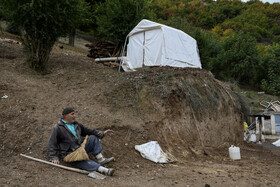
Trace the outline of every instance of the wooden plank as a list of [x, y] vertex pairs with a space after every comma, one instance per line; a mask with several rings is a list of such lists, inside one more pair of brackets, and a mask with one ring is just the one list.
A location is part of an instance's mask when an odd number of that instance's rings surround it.
[[25, 155], [26, 154], [21, 154], [19, 155], [29, 159], [39, 162], [50, 165], [61, 168], [67, 170], [76, 172], [84, 174], [86, 174], [90, 177], [96, 179], [100, 179], [102, 180], [106, 178], [107, 177], [95, 171], [92, 172], [84, 170], [79, 169], [66, 166], [63, 165], [55, 164], [51, 162], [40, 159]]
[[89, 174], [90, 172], [85, 170], [81, 170], [79, 169], [66, 166], [52, 163], [52, 162], [47, 161], [36, 158], [29, 156], [28, 156], [24, 154], [21, 154], [19, 155], [29, 159], [39, 162], [50, 165], [64, 169], [71, 171], [72, 171], [84, 174]]

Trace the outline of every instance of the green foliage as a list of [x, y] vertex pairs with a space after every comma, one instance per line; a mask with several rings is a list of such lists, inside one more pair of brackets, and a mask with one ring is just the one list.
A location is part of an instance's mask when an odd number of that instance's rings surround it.
[[268, 93], [276, 95], [280, 95], [280, 44], [275, 44], [269, 48], [267, 52], [263, 57], [263, 61], [262, 64], [264, 73], [264, 77], [261, 82], [261, 85], [264, 90]]
[[124, 42], [126, 36], [137, 24], [140, 21], [144, 18], [148, 19], [152, 17], [152, 13], [153, 12], [149, 11], [150, 1], [144, 0], [128, 0], [124, 1], [118, 0], [106, 0], [105, 3], [99, 4], [96, 8], [95, 14], [96, 22], [98, 27], [97, 30], [102, 37], [117, 42]]
[[212, 16], [210, 14], [208, 5], [204, 5], [202, 1], [198, 0], [194, 0], [196, 1], [191, 1], [185, 4], [184, 9], [181, 10], [181, 17], [183, 17], [185, 18], [191, 23], [195, 26], [200, 27], [207, 29], [211, 28], [215, 23], [215, 18]]
[[172, 17], [177, 16], [175, 12], [178, 8], [178, 2], [174, 1], [158, 0], [153, 0], [151, 4], [151, 8], [156, 15], [156, 18], [159, 19], [163, 20], [167, 20]]
[[202, 68], [210, 70], [213, 69], [212, 64], [213, 66], [213, 62], [217, 57], [217, 56], [220, 52], [222, 50], [222, 46], [219, 40], [216, 35], [214, 35], [210, 32], [205, 31], [197, 30], [193, 36], [197, 41], [198, 46], [199, 50], [200, 58], [202, 64]]
[[275, 35], [279, 35], [280, 29], [280, 4], [276, 3], [272, 4], [266, 3], [265, 4], [260, 1], [252, 1], [245, 3], [239, 0], [219, 0], [215, 1], [209, 0], [205, 1], [197, 0], [189, 0], [191, 1], [183, 0], [155, 0], [152, 4], [153, 10], [158, 20], [165, 20], [172, 19], [175, 17], [180, 17], [186, 19], [191, 24], [196, 27], [208, 30], [216, 29], [213, 30], [223, 36], [224, 32], [230, 31], [235, 32], [243, 31], [252, 35], [260, 42], [265, 41], [274, 42], [278, 42], [279, 38]]
[[[209, 1], [206, 3], [201, 2], [203, 1], [198, 0], [194, 0], [192, 1], [187, 1], [183, 4], [185, 8], [180, 8], [182, 5], [179, 7], [177, 11], [180, 12], [180, 16], [188, 19], [188, 21], [198, 27], [200, 27], [204, 29], [210, 29], [214, 27], [216, 25], [223, 22], [227, 19], [230, 19], [235, 17], [240, 14], [241, 10], [245, 9], [244, 3], [241, 2], [237, 0], [230, 1], [226, 0], [219, 0], [215, 2]], [[176, 10], [173, 11], [176, 12]]]
[[[153, 19], [162, 22], [171, 23], [171, 20], [178, 19], [186, 20], [190, 25], [199, 28], [198, 30], [203, 29], [202, 33], [207, 33], [203, 30], [212, 30], [214, 34], [218, 34], [221, 36], [226, 36], [242, 31], [255, 37], [258, 42], [279, 42], [280, 38], [279, 33], [280, 35], [280, 4], [278, 3], [271, 4], [262, 2], [258, 0], [252, 1], [245, 3], [239, 0], [219, 0], [215, 1], [211, 0], [156, 0], [146, 2], [139, 0], [138, 2], [140, 9], [144, 10], [141, 17], [150, 18], [152, 14]], [[142, 19], [138, 19], [135, 15], [136, 0], [123, 1], [117, 0], [108, 1], [102, 0], [106, 2], [95, 7], [96, 11], [95, 16], [97, 20], [98, 30], [104, 39], [112, 39], [115, 41], [123, 41], [126, 34]], [[212, 37], [216, 41], [216, 37], [211, 36], [210, 41]]]
[[14, 25], [22, 30], [23, 30], [23, 43], [25, 47], [27, 53], [27, 59], [31, 67], [40, 72], [44, 72], [46, 70], [46, 66], [49, 56], [51, 50], [54, 44], [58, 37], [67, 35], [71, 31], [75, 28], [81, 23], [86, 20], [84, 16], [86, 11], [87, 11], [85, 2], [82, 0], [62, 0], [58, 1], [48, 0], [23, 0], [19, 1], [15, 0], [1, 0], [0, 4], [2, 5], [5, 17]]
[[12, 23], [8, 23], [6, 30], [7, 32], [17, 35], [21, 35], [21, 31], [19, 27], [16, 25]]
[[230, 1], [226, 0], [217, 0], [217, 3], [215, 4], [211, 4], [212, 7], [213, 5], [212, 11], [213, 13], [211, 14], [215, 15], [216, 19], [217, 19], [217, 23], [221, 23], [225, 21], [227, 19], [231, 19], [239, 15], [243, 9], [244, 10], [246, 8], [244, 4], [241, 1], [237, 0]]
[[255, 74], [256, 76], [256, 68], [259, 62], [258, 53], [256, 46], [256, 40], [251, 36], [242, 32], [235, 34], [231, 35], [222, 41], [222, 48], [221, 52], [217, 56], [217, 57], [213, 62], [212, 67], [212, 71], [216, 76], [217, 78], [222, 79], [228, 81], [237, 81], [240, 83], [253, 85], [256, 79]]
[[271, 31], [269, 30], [272, 26], [267, 16], [263, 13], [259, 11], [257, 12], [254, 10], [249, 10], [245, 11], [240, 15], [232, 19], [223, 22], [222, 26], [223, 30], [230, 28], [236, 31], [242, 31], [250, 34], [260, 41], [263, 37], [264, 38], [270, 37], [271, 33]]
[[87, 18], [89, 20], [84, 24], [83, 24], [79, 27], [79, 31], [80, 30], [84, 32], [87, 32], [89, 34], [95, 35], [96, 30], [97, 26], [95, 16], [94, 18], [94, 13], [96, 9], [97, 6], [101, 3], [105, 2], [105, 0], [85, 0], [85, 1], [88, 5], [88, 10], [89, 10]]

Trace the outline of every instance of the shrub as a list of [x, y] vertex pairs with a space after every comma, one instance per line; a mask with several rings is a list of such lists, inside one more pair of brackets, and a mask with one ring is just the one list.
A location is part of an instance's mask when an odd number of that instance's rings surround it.
[[279, 44], [274, 44], [263, 57], [263, 62], [262, 64], [264, 68], [265, 76], [262, 80], [261, 83], [261, 85], [264, 91], [265, 91], [268, 93], [275, 95], [280, 95], [280, 73], [279, 75], [280, 69], [280, 44], [278, 43]]
[[23, 31], [23, 36], [22, 38], [27, 56], [27, 60], [32, 68], [42, 73], [44, 73], [46, 69], [46, 65], [48, 61], [51, 50], [56, 40], [60, 37], [66, 35], [79, 25], [85, 19], [86, 5], [83, 0], [61, 0], [57, 1], [49, 0], [23, 0], [19, 1], [15, 0], [0, 0], [0, 6], [3, 7], [3, 12], [5, 16], [14, 26]]
[[259, 63], [258, 51], [256, 47], [257, 43], [254, 37], [251, 36], [242, 32], [235, 34], [233, 34], [226, 38], [222, 42], [222, 48], [221, 52], [217, 56], [217, 57], [213, 62], [212, 71], [216, 76], [217, 78], [228, 81], [237, 81], [240, 83], [254, 85], [256, 78], [256, 69]]
[[144, 0], [128, 0], [124, 1], [116, 0], [106, 0], [105, 2], [97, 6], [94, 14], [96, 19], [97, 26], [98, 26], [97, 30], [102, 37], [106, 39], [109, 39], [116, 42], [123, 42], [128, 33], [136, 26], [138, 22], [144, 18], [148, 18], [148, 19], [152, 17], [152, 13], [149, 9], [150, 1]]

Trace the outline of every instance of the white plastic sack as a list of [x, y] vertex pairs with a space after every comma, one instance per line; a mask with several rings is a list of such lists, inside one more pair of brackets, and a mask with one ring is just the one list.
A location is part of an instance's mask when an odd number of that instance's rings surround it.
[[272, 143], [274, 145], [278, 147], [280, 147], [280, 139], [278, 139], [278, 140]]
[[251, 130], [248, 130], [244, 132], [244, 141], [251, 142], [256, 142], [256, 132]]
[[135, 145], [135, 149], [140, 152], [140, 153], [142, 157], [152, 161], [156, 163], [166, 163], [170, 162], [170, 161], [166, 153], [163, 152], [157, 141], [150, 141], [150, 142], [140, 145]]
[[249, 138], [249, 142], [256, 142], [256, 134], [250, 134]]

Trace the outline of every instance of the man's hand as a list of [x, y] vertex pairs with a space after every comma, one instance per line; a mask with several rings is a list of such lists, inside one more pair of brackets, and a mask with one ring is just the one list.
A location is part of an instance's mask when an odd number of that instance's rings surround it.
[[109, 134], [115, 132], [113, 130], [109, 129], [108, 129], [104, 131], [104, 135], [106, 135], [108, 132]]
[[52, 160], [51, 162], [54, 164], [59, 164], [59, 160]]

